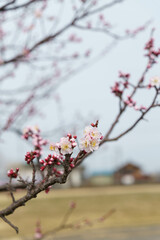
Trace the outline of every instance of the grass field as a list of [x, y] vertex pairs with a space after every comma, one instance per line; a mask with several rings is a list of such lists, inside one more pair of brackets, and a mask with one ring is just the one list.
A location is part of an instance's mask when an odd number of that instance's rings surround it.
[[[156, 225], [160, 224], [160, 185], [138, 185], [140, 186], [118, 187], [114, 187], [82, 189], [56, 190], [51, 191], [49, 194], [41, 193], [38, 198], [31, 201], [24, 207], [17, 209], [15, 213], [11, 216], [9, 218], [13, 223], [19, 227], [20, 233], [18, 237], [11, 228], [1, 220], [0, 227], [0, 239], [25, 239], [26, 236], [31, 236], [34, 232], [36, 220], [40, 220], [44, 231], [50, 230], [57, 227], [66, 212], [71, 201], [75, 201], [77, 205], [69, 221], [70, 222], [76, 222], [79, 220], [86, 218], [93, 220], [103, 215], [110, 210], [114, 208], [117, 211], [104, 222], [93, 225], [92, 228], [105, 228], [124, 227], [137, 226]], [[10, 202], [10, 198], [8, 193], [0, 193], [0, 207], [2, 208]], [[23, 193], [19, 192], [15, 195], [18, 197]]]

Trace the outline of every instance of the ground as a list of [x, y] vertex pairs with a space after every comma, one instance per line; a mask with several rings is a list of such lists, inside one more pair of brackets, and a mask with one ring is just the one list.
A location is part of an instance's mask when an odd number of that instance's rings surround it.
[[63, 236], [60, 234], [59, 236], [55, 236], [54, 240], [159, 240], [160, 238], [160, 227], [158, 226], [153, 226], [149, 227], [131, 227], [123, 228], [103, 229], [94, 229], [89, 231], [89, 232], [85, 230], [78, 233], [79, 232], [72, 234], [68, 234], [68, 236]]
[[[5, 223], [1, 221], [0, 228], [0, 239], [16, 239], [30, 239], [34, 234], [35, 227], [37, 220], [41, 221], [43, 233], [51, 230], [58, 226], [69, 207], [70, 201], [75, 201], [77, 205], [72, 214], [68, 222], [73, 223], [83, 222], [81, 229], [64, 230], [58, 233], [54, 237], [55, 240], [80, 240], [84, 239], [107, 240], [152, 240], [160, 239], [160, 185], [155, 185], [120, 186], [101, 188], [58, 190], [52, 190], [49, 194], [41, 193], [38, 198], [31, 201], [24, 207], [19, 208], [9, 219], [20, 228], [20, 233], [18, 237], [11, 228]], [[0, 193], [0, 208], [7, 206], [10, 200], [8, 193]], [[113, 209], [117, 210], [105, 221], [98, 223], [97, 219]], [[84, 221], [91, 221], [91, 227], [85, 225]], [[20, 191], [16, 195], [17, 198], [24, 193]]]

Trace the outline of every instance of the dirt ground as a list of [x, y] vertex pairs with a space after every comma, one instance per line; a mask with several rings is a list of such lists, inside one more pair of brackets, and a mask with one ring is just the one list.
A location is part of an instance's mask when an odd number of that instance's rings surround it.
[[150, 226], [146, 227], [123, 228], [103, 229], [99, 229], [95, 230], [89, 229], [91, 230], [81, 231], [81, 232], [77, 230], [74, 234], [66, 236], [68, 237], [62, 236], [55, 236], [54, 240], [159, 240], [160, 238], [160, 226]]

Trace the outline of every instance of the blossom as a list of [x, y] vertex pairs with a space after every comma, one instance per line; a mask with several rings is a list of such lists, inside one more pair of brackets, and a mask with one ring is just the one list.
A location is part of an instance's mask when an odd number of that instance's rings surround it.
[[95, 138], [93, 139], [91, 139], [90, 142], [90, 147], [91, 151], [97, 150], [99, 147], [99, 143], [100, 143], [99, 139]]
[[99, 139], [103, 136], [102, 135], [99, 131], [97, 127], [95, 127], [87, 126], [84, 131], [84, 134], [87, 135], [88, 135], [93, 138]]
[[92, 127], [93, 126], [87, 126], [84, 131], [84, 137], [80, 139], [80, 145], [79, 143], [80, 150], [82, 150], [88, 153], [98, 149], [100, 142], [103, 138], [102, 134], [101, 134], [96, 126]]
[[160, 77], [156, 76], [154, 78], [153, 76], [150, 80], [150, 82], [151, 86], [160, 87]]
[[59, 153], [59, 149], [60, 147], [58, 143], [52, 143], [50, 146], [50, 150], [55, 152], [58, 153]]
[[61, 155], [70, 154], [74, 151], [73, 150], [77, 145], [76, 140], [77, 136], [72, 136], [69, 132], [66, 137], [62, 137], [60, 140], [60, 142], [54, 143], [53, 142], [50, 146], [50, 150], [57, 154], [63, 156]]
[[61, 153], [65, 155], [66, 154], [71, 154], [73, 151], [72, 144], [67, 137], [62, 137], [60, 140], [59, 144], [61, 149]]
[[36, 126], [32, 126], [28, 127], [24, 129], [22, 137], [27, 140], [31, 138], [37, 154], [37, 158], [38, 157], [42, 154], [42, 146], [43, 146], [47, 145], [48, 141], [44, 139], [40, 136], [40, 129]]
[[89, 136], [85, 136], [84, 138], [81, 138], [80, 143], [80, 149], [83, 150], [88, 153], [98, 149], [100, 141], [99, 142], [99, 138], [93, 138]]
[[88, 153], [91, 152], [90, 143], [90, 139], [86, 137], [82, 138], [80, 140], [80, 145], [79, 146], [80, 150], [83, 150]]

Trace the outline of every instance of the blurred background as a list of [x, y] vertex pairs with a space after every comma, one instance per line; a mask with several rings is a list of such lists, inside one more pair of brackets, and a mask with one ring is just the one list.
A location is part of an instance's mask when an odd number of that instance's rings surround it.
[[[1, 159], [0, 180], [2, 184], [7, 181], [7, 169], [19, 167], [22, 175], [28, 178], [32, 172], [24, 163], [24, 155], [32, 148], [31, 144], [26, 142], [21, 136], [25, 127], [37, 125], [41, 130], [43, 136], [51, 142], [56, 142], [69, 132], [81, 138], [85, 127], [98, 119], [100, 132], [105, 135], [113, 122], [119, 110], [118, 99], [111, 93], [111, 88], [118, 79], [119, 71], [131, 74], [130, 80], [134, 85], [140, 78], [147, 63], [144, 47], [154, 29], [153, 37], [155, 41], [156, 48], [159, 48], [160, 24], [160, 17], [159, 12], [160, 4], [159, 0], [118, 0], [113, 1], [105, 0], [42, 0], [34, 1], [20, 0], [14, 1], [0, 0], [0, 95], [1, 113], [0, 134], [0, 155]], [[13, 217], [21, 226], [22, 232], [20, 239], [30, 234], [26, 228], [30, 228], [34, 236], [37, 219], [41, 219], [43, 229], [49, 230], [58, 223], [67, 210], [71, 201], [78, 203], [72, 221], [77, 221], [83, 214], [96, 224], [89, 223], [83, 219], [82, 236], [86, 236], [86, 227], [90, 228], [93, 235], [86, 237], [66, 235], [75, 231], [65, 233], [61, 238], [70, 239], [145, 239], [159, 239], [159, 191], [160, 173], [159, 148], [160, 135], [158, 130], [160, 119], [159, 108], [155, 108], [131, 131], [118, 141], [106, 143], [96, 152], [87, 158], [81, 166], [73, 171], [65, 186], [56, 186], [54, 191], [48, 196], [42, 194], [38, 199], [29, 204], [28, 208], [20, 209]], [[112, 134], [113, 138], [118, 135], [135, 121], [138, 113], [133, 109], [128, 109]], [[148, 106], [152, 98], [152, 90], [142, 91], [135, 96], [136, 102], [140, 105]], [[150, 78], [154, 76], [159, 76], [159, 62], [146, 74], [146, 84], [149, 84]], [[2, 223], [2, 239], [8, 239], [13, 236], [12, 230], [5, 236], [8, 226]], [[98, 225], [96, 220], [108, 213], [107, 220]], [[5, 205], [7, 201], [7, 195], [3, 193], [1, 206]], [[97, 235], [93, 231], [98, 228], [102, 230]], [[46, 211], [46, 206], [54, 211]], [[49, 151], [47, 146], [44, 155]], [[20, 219], [21, 214], [23, 218], [23, 224]], [[142, 232], [147, 234], [142, 236]], [[58, 208], [60, 212], [56, 212]]]

